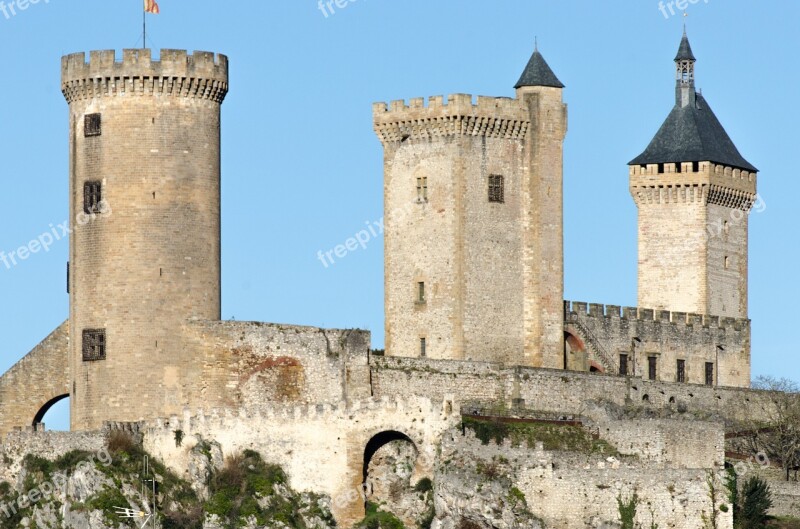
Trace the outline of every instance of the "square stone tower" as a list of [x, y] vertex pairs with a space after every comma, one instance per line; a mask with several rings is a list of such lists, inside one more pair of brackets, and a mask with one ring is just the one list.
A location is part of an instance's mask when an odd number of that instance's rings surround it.
[[374, 126], [385, 152], [385, 310], [387, 355], [493, 361], [540, 367], [563, 368], [563, 145], [567, 124], [566, 106], [562, 102], [563, 86], [537, 49], [516, 86], [516, 98], [473, 97], [462, 94], [430, 98], [427, 106], [422, 98], [374, 105]]
[[685, 32], [676, 59], [677, 72], [676, 105], [646, 150], [629, 164], [630, 190], [638, 209], [638, 302], [640, 307], [744, 319], [748, 318], [748, 214], [756, 199], [757, 169], [743, 158], [714, 114], [705, 98], [695, 90], [695, 58]]

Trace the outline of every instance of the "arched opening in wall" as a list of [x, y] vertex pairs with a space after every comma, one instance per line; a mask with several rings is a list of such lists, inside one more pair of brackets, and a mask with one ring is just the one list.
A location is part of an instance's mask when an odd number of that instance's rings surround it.
[[32, 425], [34, 429], [41, 430], [47, 429], [53, 431], [70, 431], [69, 394], [65, 394], [53, 398], [46, 402], [38, 411], [33, 418]]
[[605, 373], [605, 370], [602, 365], [594, 361], [589, 361], [589, 369], [590, 373]]
[[586, 367], [585, 368], [586, 347], [582, 340], [574, 334], [564, 331], [564, 369], [576, 371], [585, 371]]
[[427, 482], [415, 473], [419, 453], [415, 444], [406, 434], [396, 431], [384, 431], [372, 437], [367, 444], [364, 452], [363, 469], [363, 480], [366, 502], [382, 505], [381, 509], [392, 513], [408, 527], [416, 526], [416, 521], [432, 506], [432, 495]]

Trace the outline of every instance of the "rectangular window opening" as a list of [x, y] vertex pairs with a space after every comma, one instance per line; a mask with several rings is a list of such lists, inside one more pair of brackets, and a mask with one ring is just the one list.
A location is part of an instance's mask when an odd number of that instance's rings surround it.
[[705, 384], [708, 386], [714, 386], [714, 363], [705, 363]]
[[682, 383], [686, 383], [685, 360], [679, 359], [677, 362], [677, 382]]
[[100, 204], [102, 200], [102, 183], [99, 181], [89, 181], [84, 183], [84, 213], [89, 214], [93, 214], [100, 213]]
[[420, 337], [420, 356], [422, 357], [426, 357], [426, 338], [422, 337], [421, 339]]
[[84, 122], [84, 133], [85, 137], [101, 136], [101, 114], [99, 113], [85, 115]]
[[488, 182], [488, 198], [489, 202], [502, 203], [504, 202], [504, 177], [501, 175], [490, 175]]
[[427, 177], [417, 177], [417, 197], [419, 202], [427, 202], [428, 198], [428, 186]]
[[82, 345], [83, 361], [93, 361], [104, 360], [106, 357], [106, 348], [105, 329], [84, 329], [82, 335]]
[[425, 284], [424, 282], [420, 282], [418, 283], [417, 302], [420, 303], [424, 303], [426, 302], [425, 293]]
[[648, 376], [649, 380], [656, 380], [657, 374], [657, 357], [648, 357]]
[[627, 376], [629, 372], [628, 369], [628, 354], [620, 354], [619, 370], [619, 374], [623, 376]]

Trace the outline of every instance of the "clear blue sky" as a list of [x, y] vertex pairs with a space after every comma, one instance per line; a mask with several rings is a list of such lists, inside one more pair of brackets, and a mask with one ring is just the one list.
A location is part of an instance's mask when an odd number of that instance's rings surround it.
[[[331, 249], [382, 216], [382, 148], [372, 132], [371, 102], [452, 93], [509, 96], [532, 51], [535, 34], [548, 62], [563, 82], [570, 115], [565, 151], [565, 294], [568, 299], [624, 305], [636, 304], [636, 210], [628, 191], [627, 162], [643, 150], [674, 104], [673, 58], [680, 40], [682, 17], [660, 12], [658, 1], [504, 0], [485, 2], [443, 0], [351, 0], [326, 18], [315, 0], [256, 1], [160, 0], [162, 15], [148, 17], [151, 47], [210, 50], [227, 54], [231, 61], [231, 90], [223, 107], [223, 318], [371, 329], [375, 348], [383, 345], [383, 247], [379, 239], [326, 269], [316, 258], [317, 251]], [[753, 320], [753, 372], [800, 379], [800, 364], [785, 332], [797, 324], [798, 201], [800, 196], [796, 166], [799, 114], [797, 98], [800, 3], [784, 0], [764, 4], [742, 0], [702, 0], [689, 6], [688, 30], [696, 56], [698, 84], [744, 156], [761, 170], [759, 188], [768, 208], [750, 220], [750, 315]], [[0, 195], [0, 251], [12, 251], [68, 218], [67, 106], [60, 93], [60, 56], [69, 52], [141, 47], [141, 0], [42, 0], [7, 18], [0, 12], [0, 149], [3, 191]], [[8, 270], [0, 264], [0, 370], [6, 370], [68, 316], [65, 286], [66, 241]], [[46, 417], [49, 427], [66, 424], [64, 405]]]

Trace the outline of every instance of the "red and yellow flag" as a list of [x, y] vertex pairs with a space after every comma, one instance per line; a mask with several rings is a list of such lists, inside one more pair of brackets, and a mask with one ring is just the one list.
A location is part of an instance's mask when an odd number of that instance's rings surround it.
[[144, 9], [146, 13], [159, 14], [160, 12], [160, 8], [155, 0], [144, 0]]

